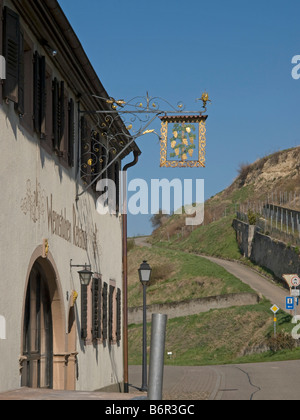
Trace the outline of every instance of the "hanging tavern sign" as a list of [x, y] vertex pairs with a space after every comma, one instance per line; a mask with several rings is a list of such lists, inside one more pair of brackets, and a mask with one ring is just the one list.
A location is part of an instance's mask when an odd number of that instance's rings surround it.
[[198, 167], [205, 167], [206, 128], [206, 122], [207, 116], [198, 115], [182, 115], [178, 116], [164, 116], [160, 117], [161, 121], [161, 154], [160, 167], [189, 167], [193, 168]]

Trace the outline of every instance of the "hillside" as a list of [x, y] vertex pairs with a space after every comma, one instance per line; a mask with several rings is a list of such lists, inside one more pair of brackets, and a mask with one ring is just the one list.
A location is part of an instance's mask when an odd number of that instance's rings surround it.
[[209, 199], [205, 203], [205, 218], [204, 225], [193, 228], [185, 226], [185, 215], [174, 215], [163, 221], [162, 225], [152, 233], [150, 240], [152, 244], [160, 245], [167, 242], [169, 246], [192, 252], [201, 253], [228, 258], [237, 259], [241, 258], [235, 239], [235, 233], [231, 227], [231, 222], [237, 211], [247, 213], [249, 209], [256, 211], [267, 203], [279, 205], [295, 210], [300, 210], [300, 146], [275, 153], [262, 158], [251, 164], [241, 164], [238, 170], [238, 176], [229, 187]]
[[208, 200], [207, 204], [209, 208], [215, 208], [221, 205], [225, 206], [242, 205], [250, 201], [255, 203], [271, 201], [275, 204], [285, 205], [294, 209], [300, 209], [300, 194], [300, 147], [283, 150], [262, 158], [251, 164], [241, 164], [238, 170], [239, 174], [233, 183], [225, 190]]
[[[294, 348], [295, 343], [290, 334], [293, 327], [291, 316], [280, 310], [277, 315], [278, 321], [277, 331], [279, 340], [273, 341], [273, 318], [270, 311], [271, 302], [262, 298], [259, 303], [240, 306], [236, 305], [226, 308], [211, 309], [205, 312], [168, 319], [166, 343], [166, 352], [171, 351], [173, 355], [170, 359], [166, 357], [165, 363], [175, 365], [200, 365], [255, 362], [266, 361], [299, 359], [300, 349]], [[179, 302], [200, 298], [227, 295], [231, 293], [253, 292], [251, 288], [218, 265], [198, 256], [160, 246], [147, 247], [135, 246], [130, 249], [128, 256], [129, 276], [129, 287], [128, 291], [129, 307], [141, 307], [143, 302], [142, 286], [139, 281], [137, 270], [143, 258], [148, 261], [152, 269], [151, 281], [147, 288], [147, 304], [162, 303], [171, 303], [175, 305]], [[129, 363], [135, 365], [142, 363], [142, 346], [143, 328], [142, 324], [131, 324], [128, 329], [129, 347]], [[148, 337], [148, 353], [150, 348], [151, 325], [148, 325], [147, 331]]]
[[151, 282], [147, 289], [147, 304], [157, 304], [174, 302], [232, 293], [253, 292], [250, 287], [244, 284], [239, 280], [221, 267], [203, 258], [178, 251], [174, 251], [169, 249], [163, 249], [157, 247], [147, 248], [136, 247], [128, 253], [128, 274], [129, 298], [128, 303], [130, 307], [142, 306], [143, 302], [141, 286], [138, 277], [138, 263], [146, 259], [152, 268]]
[[[254, 212], [266, 204], [271, 203], [300, 211], [300, 146], [272, 154], [253, 163], [240, 165], [237, 177], [229, 187], [207, 200], [205, 204], [205, 224], [194, 228], [185, 226], [185, 215], [174, 215], [168, 218], [164, 217], [161, 226], [155, 230], [148, 240], [153, 247], [132, 247], [128, 255], [129, 273], [129, 306], [140, 306], [142, 302], [142, 292], [136, 271], [143, 259], [147, 259], [153, 269], [152, 281], [147, 291], [148, 304], [154, 303], [175, 302], [201, 297], [213, 296], [231, 293], [239, 293], [246, 286], [240, 281], [218, 267], [193, 254], [205, 254], [228, 259], [241, 260], [250, 264], [240, 253], [232, 223], [237, 211], [247, 213], [250, 208]], [[260, 304], [212, 310], [206, 313], [168, 320], [166, 350], [172, 350], [175, 357], [171, 360], [165, 360], [167, 364], [187, 364], [191, 365], [256, 362], [299, 358], [300, 349], [294, 349], [295, 341], [291, 339], [291, 317], [282, 311], [278, 312], [278, 337], [272, 344], [273, 324], [269, 309], [272, 303], [263, 299]], [[131, 325], [129, 329], [130, 364], [141, 363], [142, 325]]]

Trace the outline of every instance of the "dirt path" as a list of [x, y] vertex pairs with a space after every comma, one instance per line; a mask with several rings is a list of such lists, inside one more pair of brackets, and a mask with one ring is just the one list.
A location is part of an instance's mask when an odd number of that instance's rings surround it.
[[135, 244], [136, 246], [147, 247], [151, 248], [153, 246], [149, 243], [148, 242], [148, 237], [136, 237], [138, 238], [134, 238]]

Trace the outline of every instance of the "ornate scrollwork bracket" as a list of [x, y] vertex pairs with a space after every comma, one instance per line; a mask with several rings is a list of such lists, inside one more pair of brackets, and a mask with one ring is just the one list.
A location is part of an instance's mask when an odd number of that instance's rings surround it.
[[187, 114], [201, 117], [207, 111], [207, 104], [210, 100], [206, 92], [199, 98], [195, 101], [201, 100], [203, 104], [203, 111], [187, 111], [183, 103], [179, 101], [175, 107], [164, 99], [159, 97], [150, 97], [147, 91], [146, 97], [138, 96], [128, 101], [122, 99], [118, 100], [112, 97], [104, 98], [93, 94], [94, 99], [99, 102], [99, 110], [85, 111], [79, 110], [80, 115], [90, 115], [93, 121], [92, 125], [85, 134], [81, 136], [81, 153], [79, 165], [80, 174], [82, 179], [90, 180], [90, 182], [84, 181], [84, 188], [82, 192], [78, 193], [77, 199], [99, 180], [104, 173], [135, 143], [138, 138], [148, 134], [155, 133], [161, 141], [162, 139], [154, 130], [149, 128], [156, 118], [174, 114], [180, 115]]

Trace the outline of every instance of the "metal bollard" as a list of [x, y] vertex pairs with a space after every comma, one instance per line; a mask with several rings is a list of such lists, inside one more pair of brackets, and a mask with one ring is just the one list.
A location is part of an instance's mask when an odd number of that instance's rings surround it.
[[151, 343], [150, 350], [149, 380], [148, 395], [148, 400], [162, 400], [163, 382], [164, 364], [165, 342], [166, 335], [167, 315], [157, 314], [153, 314], [152, 317]]

